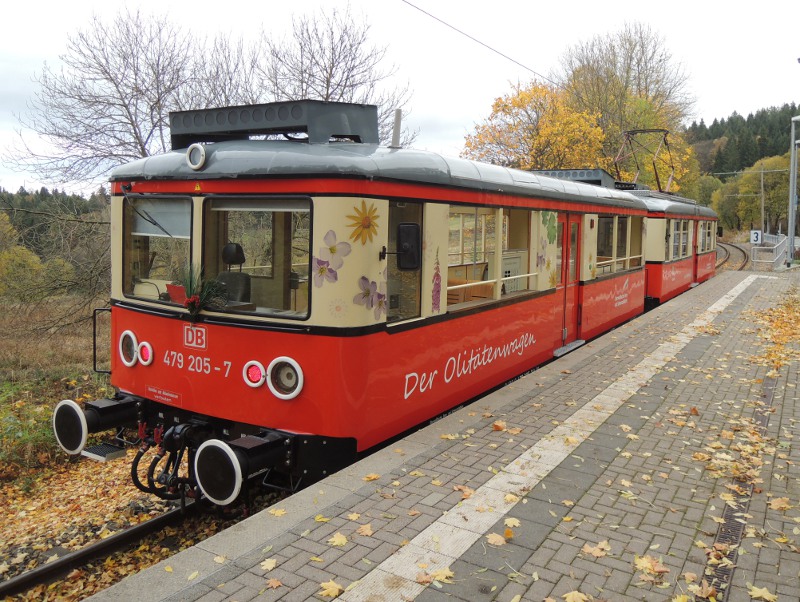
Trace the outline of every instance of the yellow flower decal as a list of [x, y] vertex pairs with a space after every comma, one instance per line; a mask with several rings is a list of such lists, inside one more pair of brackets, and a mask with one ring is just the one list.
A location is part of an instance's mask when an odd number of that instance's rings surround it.
[[374, 237], [377, 233], [377, 221], [379, 217], [373, 203], [367, 209], [366, 202], [362, 199], [361, 209], [354, 207], [355, 215], [348, 215], [347, 218], [353, 221], [349, 225], [353, 230], [349, 238], [355, 242], [360, 239], [362, 245], [366, 245], [367, 241], [372, 242]]

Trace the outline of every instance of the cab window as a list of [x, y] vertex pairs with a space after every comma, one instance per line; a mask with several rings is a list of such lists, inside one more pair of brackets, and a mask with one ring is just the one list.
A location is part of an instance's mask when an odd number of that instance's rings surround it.
[[181, 278], [191, 262], [190, 247], [191, 219], [191, 198], [145, 198], [129, 197], [124, 200], [123, 219], [123, 291], [125, 295], [154, 300], [168, 301], [167, 285]]
[[310, 261], [310, 217], [311, 203], [308, 199], [238, 198], [207, 198], [204, 208], [203, 241], [203, 277], [218, 284], [225, 303], [208, 309], [229, 313], [266, 314], [289, 318], [304, 318], [308, 316], [309, 300], [308, 280]]

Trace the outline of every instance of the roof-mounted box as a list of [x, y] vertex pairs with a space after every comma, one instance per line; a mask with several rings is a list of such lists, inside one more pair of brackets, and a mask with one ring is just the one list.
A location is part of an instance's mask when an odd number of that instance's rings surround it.
[[196, 142], [217, 142], [227, 140], [246, 139], [251, 136], [277, 134], [292, 135], [307, 134], [309, 143], [326, 143], [332, 138], [345, 138], [356, 142], [377, 144], [379, 140], [378, 130], [377, 107], [372, 105], [306, 100], [173, 112], [169, 113], [172, 149], [186, 148]]

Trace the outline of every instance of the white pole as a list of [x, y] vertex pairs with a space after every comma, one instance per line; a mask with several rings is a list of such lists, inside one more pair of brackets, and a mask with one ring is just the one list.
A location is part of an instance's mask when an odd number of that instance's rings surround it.
[[791, 119], [790, 175], [789, 190], [789, 209], [787, 235], [789, 237], [788, 248], [787, 267], [790, 267], [794, 258], [795, 246], [795, 231], [797, 200], [797, 148], [795, 132], [795, 123], [800, 121], [800, 116], [796, 116]]

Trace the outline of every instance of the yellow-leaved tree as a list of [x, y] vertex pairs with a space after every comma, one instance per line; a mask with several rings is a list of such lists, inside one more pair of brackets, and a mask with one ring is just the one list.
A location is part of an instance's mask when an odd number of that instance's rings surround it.
[[527, 85], [514, 85], [511, 93], [494, 101], [490, 117], [476, 127], [475, 132], [467, 136], [462, 157], [525, 170], [609, 167], [602, 162], [604, 134], [597, 124], [598, 115], [574, 110], [568, 107], [564, 93], [557, 89], [541, 83], [532, 82]]

